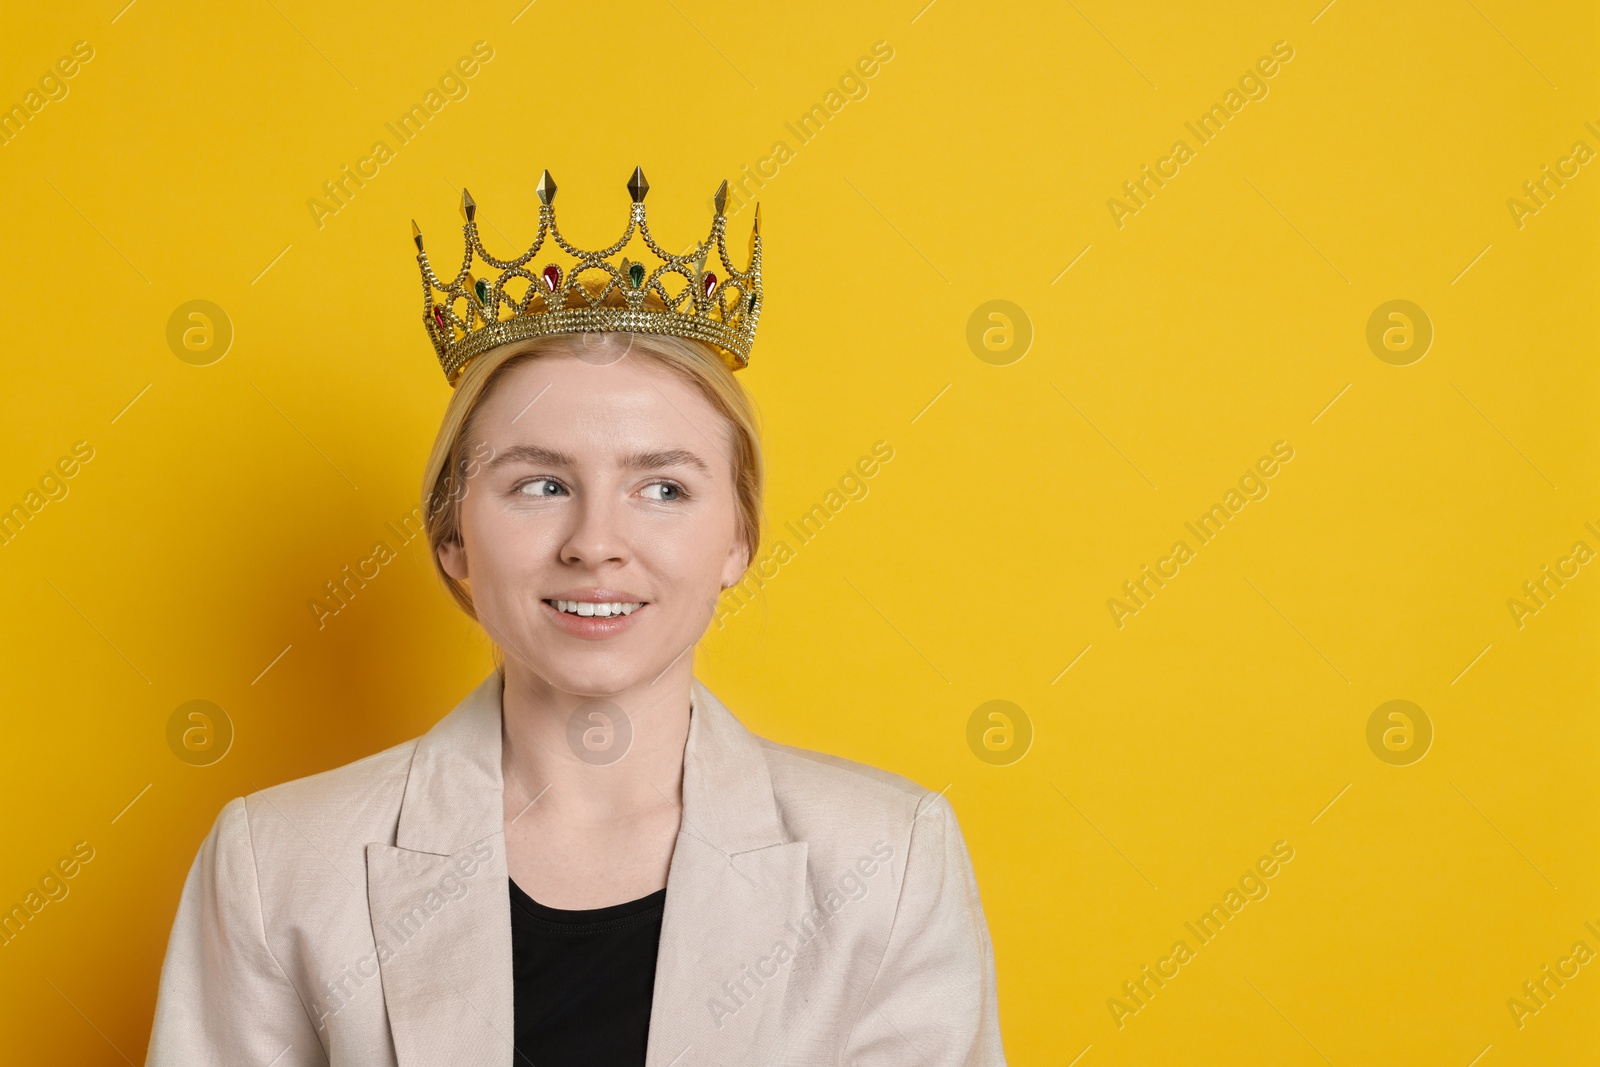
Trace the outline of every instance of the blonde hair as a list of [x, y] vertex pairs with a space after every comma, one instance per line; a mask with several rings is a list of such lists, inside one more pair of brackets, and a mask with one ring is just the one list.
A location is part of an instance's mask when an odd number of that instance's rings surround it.
[[589, 359], [638, 355], [652, 360], [695, 387], [726, 420], [732, 431], [732, 479], [739, 519], [738, 532], [748, 550], [747, 563], [753, 562], [762, 537], [763, 470], [757, 409], [715, 348], [702, 341], [660, 334], [599, 333], [546, 335], [500, 346], [475, 357], [460, 373], [426, 465], [422, 488], [423, 510], [433, 566], [451, 595], [467, 616], [478, 618], [469, 589], [443, 569], [438, 550], [443, 543], [461, 543], [461, 502], [476, 464], [468, 450], [476, 413], [511, 367], [543, 357], [570, 354]]

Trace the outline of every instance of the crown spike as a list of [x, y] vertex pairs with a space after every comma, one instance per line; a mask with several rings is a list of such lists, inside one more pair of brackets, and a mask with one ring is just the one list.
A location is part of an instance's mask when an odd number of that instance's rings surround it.
[[[539, 231], [531, 247], [511, 259], [499, 260], [483, 251], [476, 226], [476, 203], [465, 187], [459, 195], [467, 247], [458, 275], [442, 281], [431, 268], [419, 225], [410, 220], [425, 292], [424, 320], [448, 383], [455, 386], [464, 368], [478, 355], [505, 344], [531, 337], [600, 331], [657, 333], [693, 339], [715, 347], [731, 371], [747, 366], [761, 304], [760, 206], [752, 218], [750, 265], [742, 272], [732, 265], [726, 245], [726, 214], [731, 198], [742, 208], [748, 203], [731, 196], [727, 179], [718, 184], [712, 202], [716, 210], [708, 237], [679, 246], [681, 250], [664, 247], [648, 232], [643, 203], [650, 186], [638, 165], [626, 184], [633, 202], [627, 231], [610, 247], [592, 250], [574, 246], [553, 229], [553, 200], [557, 187], [548, 169], [535, 182], [540, 206]], [[549, 237], [575, 260], [572, 267], [546, 261], [532, 265]], [[641, 262], [619, 254], [637, 231], [656, 260]], [[669, 273], [689, 278], [689, 285], [674, 298], [655, 279]], [[590, 268], [607, 270], [612, 276], [602, 284], [579, 276]], [[473, 273], [475, 256], [499, 273], [486, 276]], [[714, 258], [720, 259], [716, 274], [706, 269]], [[621, 299], [607, 299], [621, 283]], [[651, 289], [662, 299], [646, 304]], [[504, 291], [510, 283], [520, 300]]]

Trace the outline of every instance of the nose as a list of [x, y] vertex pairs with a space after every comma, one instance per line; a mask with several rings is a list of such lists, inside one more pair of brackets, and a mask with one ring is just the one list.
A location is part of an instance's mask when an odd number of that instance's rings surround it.
[[591, 493], [580, 496], [568, 513], [572, 518], [572, 524], [560, 549], [562, 563], [595, 566], [612, 562], [626, 562], [628, 551], [625, 504], [604, 494]]

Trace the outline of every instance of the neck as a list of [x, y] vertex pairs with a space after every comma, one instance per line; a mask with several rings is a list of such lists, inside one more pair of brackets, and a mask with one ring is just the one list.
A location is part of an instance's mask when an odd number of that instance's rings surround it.
[[692, 657], [681, 657], [657, 678], [605, 696], [564, 692], [510, 655], [504, 665], [502, 761], [506, 815], [508, 822], [535, 806], [581, 822], [610, 822], [669, 805], [681, 809], [682, 771], [689, 724], [693, 668]]

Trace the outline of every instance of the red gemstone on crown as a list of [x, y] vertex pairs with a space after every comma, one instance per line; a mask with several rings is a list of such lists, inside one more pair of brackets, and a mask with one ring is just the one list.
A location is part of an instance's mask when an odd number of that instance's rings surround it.
[[561, 280], [561, 270], [556, 264], [549, 264], [544, 269], [542, 273], [543, 280], [547, 288], [550, 292], [554, 292], [560, 284]]
[[432, 317], [440, 332], [446, 332], [446, 324], [440, 307], [436, 305], [432, 307]]
[[705, 296], [709, 298], [716, 287], [717, 281], [716, 274], [708, 272], [703, 276], [703, 285]]

